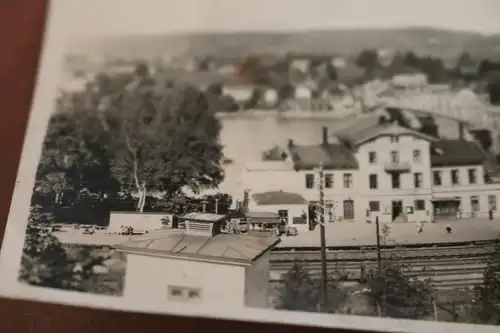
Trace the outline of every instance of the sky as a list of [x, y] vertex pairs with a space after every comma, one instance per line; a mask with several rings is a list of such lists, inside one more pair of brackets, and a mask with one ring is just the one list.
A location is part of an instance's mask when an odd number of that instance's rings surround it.
[[64, 13], [69, 33], [73, 36], [94, 37], [111, 35], [116, 36], [131, 34], [161, 34], [174, 32], [233, 31], [291, 31], [296, 30], [342, 28], [383, 28], [413, 26], [427, 26], [485, 33], [500, 33], [500, 21], [496, 17], [500, 10], [500, 0], [77, 0], [53, 0], [54, 6], [66, 6]]

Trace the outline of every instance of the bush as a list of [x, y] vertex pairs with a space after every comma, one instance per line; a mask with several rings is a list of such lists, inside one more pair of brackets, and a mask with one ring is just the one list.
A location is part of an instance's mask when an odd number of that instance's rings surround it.
[[30, 210], [30, 214], [26, 234], [19, 276], [19, 280], [32, 285], [69, 290], [86, 291], [85, 284], [95, 277], [94, 268], [99, 265], [103, 265], [103, 263], [106, 258], [102, 256], [95, 256], [87, 251], [81, 251], [78, 255], [71, 257], [58, 239], [45, 229], [39, 228], [39, 223], [46, 223], [52, 220], [52, 216], [47, 213], [41, 213], [41, 206], [33, 206]]
[[328, 289], [328, 304], [322, 306], [321, 283], [321, 279], [310, 275], [300, 262], [294, 262], [292, 267], [283, 277], [283, 285], [278, 288], [278, 298], [275, 306], [277, 309], [301, 311], [316, 312], [325, 312], [332, 313], [336, 311], [345, 298], [345, 293], [338, 288], [336, 284], [329, 284]]

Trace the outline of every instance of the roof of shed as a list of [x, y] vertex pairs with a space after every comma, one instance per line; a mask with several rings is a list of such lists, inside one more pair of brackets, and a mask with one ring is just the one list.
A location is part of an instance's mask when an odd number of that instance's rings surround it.
[[117, 250], [142, 255], [165, 257], [176, 257], [187, 260], [202, 261], [213, 260], [222, 261], [235, 264], [248, 264], [259, 257], [278, 243], [281, 239], [272, 237], [257, 237], [244, 235], [224, 234], [224, 233], [212, 236], [186, 234], [183, 230], [175, 230], [165, 235], [137, 241], [130, 241], [122, 244], [116, 247]]

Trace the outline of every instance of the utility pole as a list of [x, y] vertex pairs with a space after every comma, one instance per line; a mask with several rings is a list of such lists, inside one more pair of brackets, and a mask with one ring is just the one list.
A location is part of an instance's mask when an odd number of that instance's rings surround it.
[[381, 257], [380, 238], [379, 217], [377, 215], [375, 219], [376, 225], [376, 236], [377, 254], [377, 267], [379, 274], [381, 270]]
[[215, 214], [218, 214], [218, 198], [215, 198]]
[[[376, 227], [376, 233], [377, 255], [377, 271], [378, 277], [380, 280], [381, 276], [381, 258], [380, 237], [379, 218], [377, 215], [375, 219]], [[381, 317], [385, 316], [385, 309], [386, 295], [385, 286], [384, 288], [384, 295], [382, 296], [382, 300], [378, 298], [377, 305], [378, 315]]]
[[322, 283], [322, 287], [323, 305], [326, 306], [328, 299], [328, 281], [326, 259], [326, 247], [325, 224], [325, 211], [324, 188], [324, 168], [322, 162], [319, 166], [318, 171], [319, 204], [317, 208], [318, 210], [320, 228], [321, 250], [321, 263]]

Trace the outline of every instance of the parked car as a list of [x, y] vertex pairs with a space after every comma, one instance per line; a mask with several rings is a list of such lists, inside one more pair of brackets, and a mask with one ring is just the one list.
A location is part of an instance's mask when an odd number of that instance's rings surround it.
[[133, 229], [133, 234], [136, 235], [143, 235], [149, 233], [149, 231], [144, 229]]
[[61, 231], [62, 227], [62, 225], [60, 224], [55, 224], [53, 225], [52, 226], [51, 231], [54, 232], [56, 232]]

